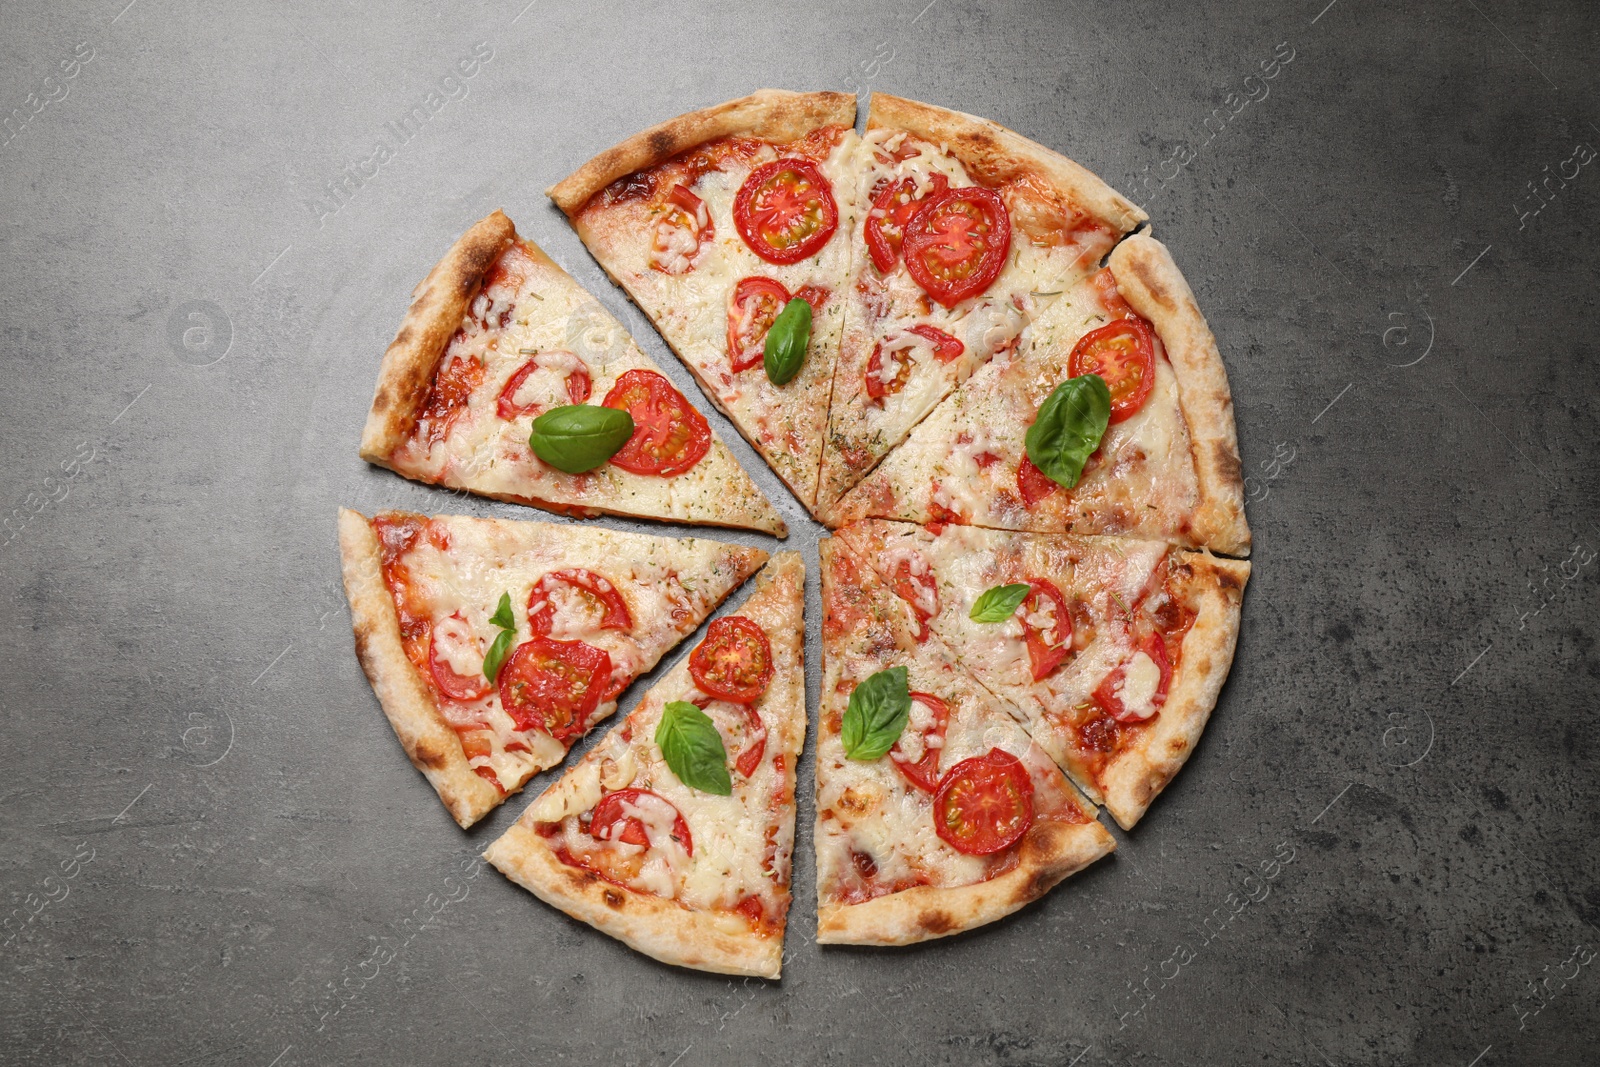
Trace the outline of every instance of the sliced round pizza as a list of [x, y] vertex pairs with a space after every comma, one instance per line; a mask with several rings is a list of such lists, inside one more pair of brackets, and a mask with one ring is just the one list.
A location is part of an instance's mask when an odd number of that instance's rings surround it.
[[428, 779], [460, 826], [470, 826], [538, 772], [559, 762], [577, 739], [615, 710], [618, 693], [688, 634], [768, 557], [763, 550], [699, 539], [674, 539], [578, 526], [383, 511], [372, 519], [342, 508], [339, 519], [340, 547], [359, 660], [407, 754]]
[[700, 970], [767, 977], [779, 976], [790, 889], [795, 773], [806, 730], [803, 666], [804, 568], [798, 553], [778, 553], [765, 569], [742, 607], [713, 621], [700, 645], [645, 694], [634, 711], [548, 789], [484, 855], [489, 862], [544, 901], [661, 961]]
[[814, 502], [855, 226], [855, 100], [847, 94], [766, 91], [657, 124], [598, 156], [549, 190], [595, 258], [647, 315], [711, 397], [809, 509]]
[[882, 464], [834, 507], [829, 522], [844, 524], [867, 517], [969, 524], [1007, 529], [1148, 537], [1235, 555], [1248, 554], [1250, 544], [1229, 385], [1213, 336], [1166, 248], [1140, 233], [1124, 240], [1110, 255], [1108, 267], [1068, 286], [1033, 323], [1031, 342], [1009, 359], [990, 361], [934, 410]]
[[1060, 881], [1115, 849], [1115, 842], [1058, 768], [1014, 719], [1015, 709], [971, 679], [936, 637], [924, 636], [914, 615], [879, 574], [842, 537], [821, 542], [823, 602], [823, 678], [816, 761], [818, 940], [823, 943], [899, 945], [950, 935], [996, 920], [1039, 898]]
[[1035, 740], [1126, 829], [1134, 825], [1194, 751], [1232, 662], [1250, 564], [1149, 540], [1014, 533], [959, 525], [930, 527], [871, 520], [838, 530], [836, 538], [870, 561], [917, 623], [917, 641], [940, 641], [979, 682], [1017, 707]]
[[1030, 327], [1070, 284], [1092, 273], [1118, 240], [1146, 218], [1142, 211], [1074, 162], [985, 119], [875, 92], [854, 163], [861, 207], [853, 233], [855, 253], [851, 284], [844, 289], [844, 327], [833, 385], [828, 435], [817, 498], [822, 513], [888, 454], [951, 390], [991, 359], [1008, 359], [1032, 340]]
[[397, 336], [385, 355], [361, 444], [362, 458], [413, 479], [554, 511], [591, 516], [600, 513], [757, 529], [783, 536], [785, 525], [704, 418], [591, 295], [497, 211], [467, 230], [417, 289]]

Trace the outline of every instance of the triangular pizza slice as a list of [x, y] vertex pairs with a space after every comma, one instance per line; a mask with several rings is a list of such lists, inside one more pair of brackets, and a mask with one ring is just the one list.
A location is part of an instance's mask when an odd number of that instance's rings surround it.
[[616, 695], [688, 634], [768, 557], [763, 550], [699, 539], [675, 539], [571, 525], [384, 512], [370, 519], [342, 508], [339, 519], [340, 547], [359, 660], [406, 753], [428, 779], [460, 826], [468, 827], [515, 792], [534, 774], [561, 761], [573, 742], [616, 709]]
[[624, 721], [542, 794], [485, 854], [487, 861], [546, 902], [662, 962], [708, 971], [774, 978], [779, 975], [790, 890], [795, 774], [806, 728], [803, 665], [804, 568], [798, 553], [776, 554], [739, 610], [713, 620], [703, 642], [648, 691]]
[[[385, 354], [361, 444], [362, 458], [413, 479], [558, 512], [590, 516], [601, 513], [755, 529], [783, 536], [786, 526], [703, 417], [592, 296], [497, 211], [470, 227], [417, 288], [397, 336]], [[569, 444], [560, 468], [535, 453], [530, 440], [537, 417], [573, 406], [622, 409], [632, 417], [632, 435], [596, 450], [586, 441], [576, 450]], [[563, 427], [568, 441], [593, 428], [577, 421]]]
[[879, 574], [837, 536], [821, 542], [823, 605], [823, 679], [816, 762], [816, 831], [819, 943], [900, 945], [953, 934], [996, 920], [1040, 897], [1064, 878], [1112, 851], [1116, 843], [1050, 758], [1017, 723], [1008, 704], [974, 682], [935, 638], [919, 641], [916, 620]]
[[927, 527], [869, 520], [840, 530], [836, 536], [872, 563], [917, 621], [920, 640], [941, 642], [977, 680], [1018, 707], [1034, 739], [1125, 829], [1133, 826], [1192, 754], [1229, 672], [1239, 628], [1242, 596], [1251, 565], [1146, 540], [1014, 533], [957, 525]]
[[1144, 212], [1072, 161], [985, 119], [875, 92], [856, 158], [860, 210], [853, 235], [856, 247], [851, 284], [844, 288], [844, 330], [836, 367], [818, 501], [822, 512], [861, 478], [957, 385], [990, 360], [1007, 360], [1032, 341], [1033, 324], [1071, 283], [1091, 273], [1121, 237], [1145, 219]]
[[[990, 362], [936, 408], [884, 462], [836, 505], [829, 520], [843, 525], [867, 517], [968, 524], [1018, 530], [1149, 537], [1234, 555], [1248, 554], [1250, 541], [1228, 381], [1214, 338], [1165, 246], [1142, 233], [1125, 239], [1110, 255], [1108, 268], [1068, 287], [1033, 325], [1033, 341], [1012, 360]], [[1046, 404], [1070, 380], [1092, 373], [1106, 382], [1110, 400], [1105, 430], [1070, 488], [1045, 474], [1027, 452], [1027, 434], [1043, 412], [1066, 431], [1065, 404]]]
[[[855, 231], [855, 98], [846, 93], [766, 91], [668, 120], [602, 153], [549, 190], [597, 261], [642, 309], [713, 400], [808, 508], [813, 507]], [[786, 340], [768, 360], [768, 333], [776, 326]], [[805, 321], [810, 343], [799, 345]]]

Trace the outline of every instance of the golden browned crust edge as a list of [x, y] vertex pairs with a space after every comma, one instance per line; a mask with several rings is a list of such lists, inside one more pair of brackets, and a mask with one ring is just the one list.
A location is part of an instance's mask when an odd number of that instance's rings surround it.
[[460, 826], [466, 829], [505, 800], [505, 796], [472, 770], [455, 732], [443, 719], [422, 679], [402, 649], [397, 611], [382, 578], [379, 543], [367, 518], [349, 509], [339, 510], [339, 541], [344, 582], [351, 609], [357, 657], [383, 710], [411, 762], [423, 773]]
[[1230, 555], [1248, 555], [1251, 539], [1244, 512], [1244, 487], [1226, 370], [1212, 334], [1186, 282], [1164, 245], [1144, 233], [1126, 239], [1111, 253], [1109, 264], [1122, 297], [1156, 328], [1178, 380], [1180, 402], [1188, 428], [1201, 496], [1190, 529], [1197, 545]]
[[799, 92], [765, 89], [750, 95], [672, 118], [634, 135], [596, 156], [546, 192], [568, 216], [576, 214], [595, 194], [619, 178], [660, 163], [708, 141], [727, 136], [742, 135], [778, 142], [793, 141], [824, 125], [854, 125], [856, 104], [854, 95], [835, 92]]
[[1100, 777], [1105, 806], [1124, 830], [1132, 828], [1193, 753], [1230, 669], [1240, 627], [1242, 596], [1251, 568], [1248, 561], [1217, 558], [1208, 552], [1179, 551], [1177, 555], [1193, 572], [1183, 584], [1199, 605], [1197, 618], [1184, 639], [1180, 659], [1169, 690], [1168, 698], [1155, 725], [1136, 746], [1118, 755]]
[[390, 455], [411, 432], [440, 360], [489, 270], [515, 236], [514, 224], [498, 209], [469, 228], [446, 253], [413, 292], [411, 301], [397, 334], [384, 355], [360, 446], [360, 456], [371, 463], [388, 467]]
[[989, 881], [958, 887], [921, 886], [853, 905], [818, 903], [818, 944], [906, 945], [960, 933], [997, 920], [1038, 899], [1065, 878], [1113, 851], [1117, 842], [1099, 822], [1071, 825], [1043, 855], [1024, 856], [1018, 867]]
[[946, 146], [978, 178], [987, 183], [1005, 182], [1025, 170], [1048, 178], [1058, 191], [1125, 234], [1149, 218], [1144, 211], [1076, 162], [990, 120], [924, 103], [875, 92], [870, 99], [867, 129], [885, 127], [906, 129], [925, 140]]
[[546, 903], [663, 963], [717, 973], [777, 979], [781, 966], [781, 939], [749, 932], [741, 934], [719, 928], [725, 916], [698, 911], [603, 880], [596, 874], [562, 864], [536, 832], [518, 822], [484, 852], [484, 858], [512, 880]]

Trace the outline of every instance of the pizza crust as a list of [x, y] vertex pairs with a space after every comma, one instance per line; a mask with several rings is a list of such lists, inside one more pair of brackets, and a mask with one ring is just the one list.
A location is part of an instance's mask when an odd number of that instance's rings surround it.
[[1179, 382], [1180, 403], [1188, 426], [1200, 497], [1191, 520], [1191, 533], [1197, 544], [1228, 555], [1248, 556], [1251, 539], [1244, 512], [1244, 489], [1227, 373], [1213, 336], [1187, 284], [1165, 246], [1146, 234], [1136, 234], [1124, 240], [1111, 254], [1109, 264], [1121, 295], [1134, 310], [1151, 322], [1160, 338]]
[[854, 126], [856, 103], [854, 95], [835, 92], [797, 92], [767, 89], [715, 106], [681, 115], [646, 129], [591, 159], [566, 179], [549, 188], [546, 192], [569, 217], [576, 214], [594, 195], [619, 178], [656, 165], [709, 141], [730, 136], [747, 136], [778, 143], [799, 139], [822, 125]]
[[1242, 595], [1251, 570], [1248, 561], [1217, 558], [1208, 552], [1176, 552], [1179, 567], [1188, 567], [1191, 575], [1183, 581], [1191, 605], [1199, 611], [1183, 642], [1179, 660], [1165, 703], [1155, 723], [1134, 746], [1117, 755], [1100, 776], [1103, 802], [1122, 829], [1131, 829], [1180, 770], [1196, 746], [1228, 676], [1240, 628]]
[[470, 305], [481, 289], [487, 273], [516, 236], [513, 223], [498, 209], [468, 229], [413, 291], [411, 302], [395, 338], [383, 357], [374, 397], [362, 435], [359, 455], [368, 462], [393, 469], [389, 456], [412, 432], [439, 362]]
[[869, 130], [883, 127], [905, 129], [924, 140], [939, 144], [958, 157], [977, 181], [996, 186], [1030, 172], [1047, 178], [1060, 194], [1126, 233], [1148, 219], [1145, 212], [1082, 166], [1000, 125], [980, 117], [882, 93], [872, 93], [867, 126]]
[[1044, 895], [1062, 880], [1116, 849], [1116, 841], [1103, 826], [1093, 821], [1083, 824], [1041, 823], [1030, 829], [1021, 848], [1017, 868], [984, 882], [958, 887], [920, 886], [852, 905], [819, 903], [817, 942], [823, 944], [906, 945], [956, 934], [998, 920]]
[[694, 911], [676, 903], [606, 881], [597, 874], [559, 862], [539, 834], [519, 821], [485, 851], [484, 858], [507, 876], [545, 902], [663, 963], [719, 973], [776, 979], [781, 967], [781, 939], [756, 935], [738, 914]]
[[438, 710], [426, 684], [402, 649], [397, 611], [382, 576], [379, 542], [368, 520], [354, 510], [339, 509], [339, 540], [344, 582], [351, 609], [357, 657], [385, 713], [411, 762], [424, 774], [459, 825], [467, 829], [504, 800], [504, 795], [472, 770], [457, 735]]

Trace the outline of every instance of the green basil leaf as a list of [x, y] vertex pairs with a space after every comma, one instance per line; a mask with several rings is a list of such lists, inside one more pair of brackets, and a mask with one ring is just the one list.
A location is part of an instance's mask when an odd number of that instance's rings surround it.
[[980, 595], [974, 603], [969, 614], [971, 620], [981, 623], [995, 623], [1002, 622], [1010, 618], [1030, 592], [1032, 587], [1026, 583], [1018, 583], [992, 587]]
[[512, 610], [509, 593], [503, 593], [496, 610], [489, 621], [493, 624], [503, 629], [510, 630], [515, 629], [515, 621]]
[[495, 682], [502, 665], [511, 650], [515, 637], [514, 631], [510, 629], [502, 629], [495, 639], [484, 659], [483, 671], [486, 678], [491, 682]]
[[721, 737], [708, 715], [694, 704], [682, 701], [674, 701], [666, 704], [654, 738], [670, 768], [683, 784], [705, 793], [722, 796], [731, 796], [732, 789], [726, 753]]
[[634, 433], [634, 422], [627, 412], [602, 405], [559, 405], [533, 420], [529, 446], [541, 460], [566, 473], [582, 473], [599, 467], [612, 457]]
[[772, 384], [783, 385], [793, 379], [802, 367], [811, 335], [812, 309], [808, 302], [797, 297], [788, 302], [774, 321], [767, 334], [764, 346], [764, 369]]
[[1097, 375], [1088, 374], [1069, 379], [1058, 386], [1040, 407], [1035, 421], [1025, 435], [1025, 446], [1028, 457], [1046, 476], [1066, 488], [1075, 487], [1088, 458], [1099, 446], [1109, 424], [1110, 394], [1106, 383]]
[[898, 740], [907, 723], [911, 702], [908, 689], [907, 668], [900, 666], [877, 672], [856, 686], [851, 695], [842, 722], [841, 739], [849, 758], [866, 761], [878, 759], [890, 750]]

